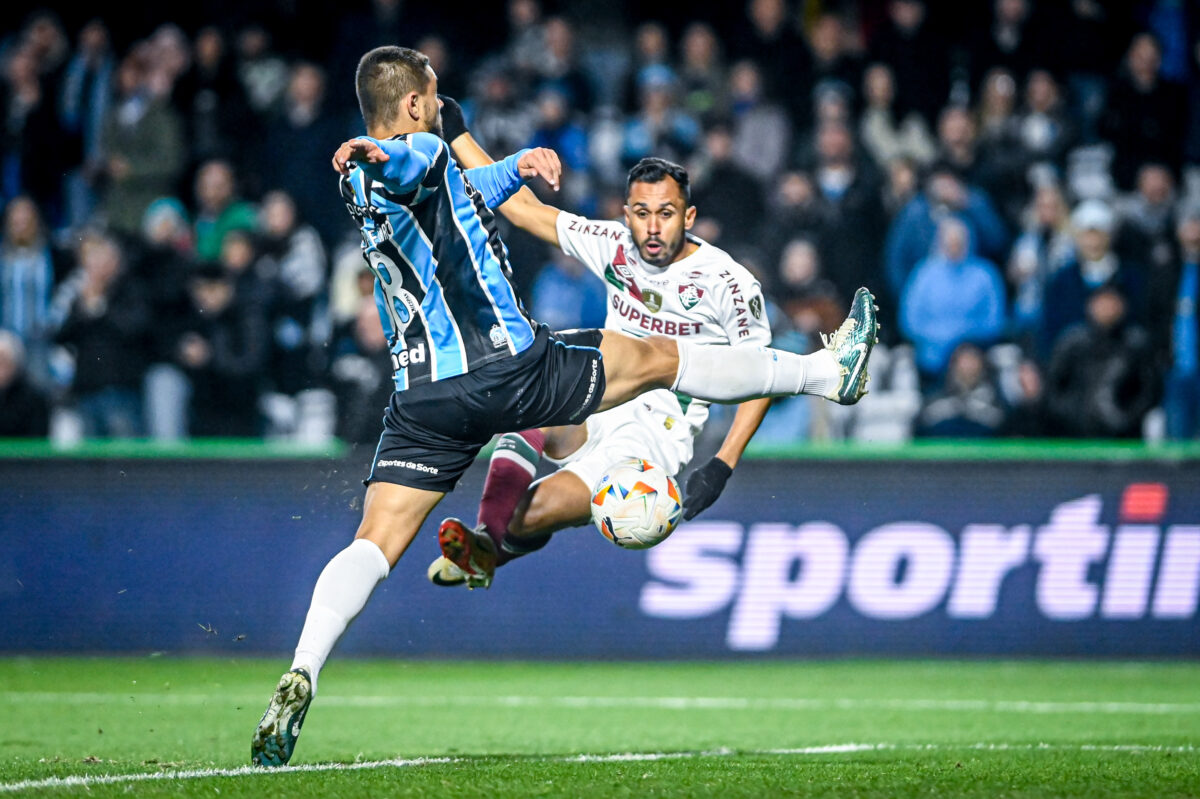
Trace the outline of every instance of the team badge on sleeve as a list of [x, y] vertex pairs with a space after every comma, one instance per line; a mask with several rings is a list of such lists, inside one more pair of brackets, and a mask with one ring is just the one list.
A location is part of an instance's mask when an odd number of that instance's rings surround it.
[[694, 284], [689, 283], [678, 286], [678, 292], [680, 300], [685, 310], [690, 310], [698, 304], [704, 295], [704, 290], [698, 287]]
[[763, 311], [763, 300], [761, 295], [757, 295], [749, 300], [749, 308], [755, 319], [761, 319]]

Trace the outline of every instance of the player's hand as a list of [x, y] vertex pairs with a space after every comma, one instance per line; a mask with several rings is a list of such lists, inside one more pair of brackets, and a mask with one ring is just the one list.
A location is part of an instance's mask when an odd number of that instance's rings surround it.
[[437, 96], [441, 106], [441, 116], [443, 137], [445, 141], [452, 144], [458, 137], [469, 132], [467, 127], [462, 109], [458, 102], [453, 98], [439, 93]]
[[351, 162], [381, 163], [390, 160], [390, 156], [376, 143], [366, 139], [356, 138], [343, 143], [335, 153], [332, 161], [334, 170], [343, 175], [348, 175], [351, 169]]
[[534, 148], [527, 152], [518, 160], [517, 165], [520, 176], [527, 180], [540, 175], [551, 187], [555, 191], [559, 191], [562, 167], [557, 153], [549, 148]]
[[691, 473], [686, 482], [683, 520], [690, 520], [712, 505], [721, 494], [732, 472], [732, 468], [718, 458], [714, 457], [705, 464]]

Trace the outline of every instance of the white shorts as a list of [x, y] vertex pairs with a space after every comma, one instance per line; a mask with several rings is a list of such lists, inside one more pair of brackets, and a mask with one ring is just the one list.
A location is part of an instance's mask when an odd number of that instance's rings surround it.
[[637, 399], [592, 416], [586, 420], [588, 439], [576, 452], [560, 460], [547, 459], [581, 478], [590, 491], [613, 464], [628, 458], [643, 458], [663, 468], [673, 476], [677, 476], [691, 459], [693, 454], [693, 437], [690, 425], [682, 419], [653, 413], [645, 402]]

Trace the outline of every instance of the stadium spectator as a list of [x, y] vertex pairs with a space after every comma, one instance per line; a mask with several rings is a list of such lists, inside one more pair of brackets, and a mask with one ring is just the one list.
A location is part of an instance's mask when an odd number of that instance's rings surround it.
[[835, 87], [851, 99], [852, 108], [860, 105], [854, 99], [861, 83], [863, 66], [860, 61], [847, 47], [847, 33], [840, 17], [832, 13], [825, 13], [818, 17], [810, 27], [808, 40], [811, 57], [811, 81], [814, 93], [821, 87]]
[[644, 157], [654, 155], [678, 162], [686, 161], [699, 143], [701, 129], [696, 119], [679, 107], [675, 96], [677, 89], [673, 73], [668, 67], [658, 66], [643, 70], [639, 85], [641, 100], [639, 112], [627, 121], [624, 128], [621, 159], [624, 165], [630, 167]]
[[104, 123], [102, 149], [105, 157], [104, 172], [105, 188], [100, 209], [109, 226], [123, 235], [136, 235], [144, 212], [151, 202], [161, 196], [172, 194], [184, 166], [185, 145], [178, 117], [164, 100], [155, 96], [151, 89], [146, 47], [142, 47], [122, 60], [115, 77], [115, 94]]
[[914, 110], [923, 116], [927, 124], [932, 125], [949, 97], [950, 74], [946, 44], [930, 25], [925, 0], [891, 0], [888, 4], [888, 21], [876, 33], [870, 44], [870, 60], [886, 63], [892, 69], [896, 83], [896, 115], [901, 119]]
[[816, 132], [812, 169], [815, 186], [831, 213], [822, 237], [822, 250], [825, 263], [830, 265], [828, 276], [838, 288], [840, 296], [850, 297], [859, 285], [879, 285], [879, 262], [885, 230], [885, 222], [878, 177], [870, 163], [857, 155], [851, 130], [843, 122], [821, 122]]
[[730, 127], [724, 123], [717, 123], [705, 133], [704, 145], [689, 165], [692, 187], [693, 205], [704, 210], [705, 217], [716, 221], [722, 232], [722, 241], [728, 244], [746, 244], [752, 242], [758, 225], [764, 212], [763, 188], [757, 177], [734, 161], [734, 141]]
[[990, 437], [997, 435], [1006, 419], [1006, 410], [1001, 393], [983, 352], [976, 344], [962, 343], [955, 348], [951, 356], [942, 388], [925, 402], [918, 418], [916, 436], [925, 437], [973, 438]]
[[182, 322], [180, 335], [176, 343], [176, 360], [185, 371], [191, 384], [190, 434], [200, 436], [255, 436], [261, 433], [259, 410], [260, 376], [265, 365], [269, 338], [266, 322], [259, 304], [237, 295], [236, 280], [218, 265], [209, 265], [198, 270], [188, 284], [192, 305], [190, 314]]
[[1047, 435], [1047, 404], [1043, 375], [1036, 362], [1027, 358], [1020, 361], [1017, 368], [1014, 390], [1008, 397], [1009, 412], [1001, 432], [1004, 436], [1026, 438], [1041, 438]]
[[928, 164], [936, 155], [935, 143], [923, 118], [914, 110], [900, 118], [895, 111], [895, 81], [890, 66], [877, 62], [866, 69], [863, 80], [863, 93], [866, 106], [861, 117], [859, 132], [863, 145], [881, 170], [897, 158], [906, 158], [918, 164]]
[[67, 226], [77, 229], [86, 225], [97, 204], [96, 181], [103, 169], [102, 138], [103, 128], [111, 95], [115, 63], [111, 50], [108, 30], [101, 20], [91, 20], [79, 32], [77, 49], [65, 68], [60, 105], [60, 116], [64, 136], [69, 137], [74, 162], [64, 177], [64, 221]]
[[273, 191], [263, 198], [260, 214], [260, 255], [254, 267], [269, 285], [265, 291], [267, 320], [272, 335], [268, 364], [267, 418], [274, 426], [268, 433], [320, 438], [326, 436], [318, 431], [332, 428], [332, 419], [322, 420], [321, 415], [330, 411], [334, 399], [322, 388], [322, 379], [327, 370], [326, 347], [331, 330], [326, 281], [328, 269], [324, 248], [315, 229], [298, 221], [295, 202], [284, 191]]
[[954, 348], [965, 341], [983, 345], [993, 343], [1005, 329], [1005, 295], [1003, 282], [994, 264], [971, 253], [968, 226], [960, 220], [951, 217], [943, 220], [938, 227], [937, 248], [933, 254], [915, 266], [901, 294], [899, 311], [901, 332], [915, 345], [916, 362], [926, 386], [931, 387], [939, 384]]
[[1038, 189], [1025, 215], [1025, 224], [1011, 251], [1006, 272], [1012, 304], [1013, 333], [1026, 347], [1032, 345], [1042, 318], [1047, 285], [1052, 276], [1074, 259], [1075, 251], [1074, 239], [1071, 234], [1069, 209], [1061, 189], [1056, 184], [1045, 184]]
[[631, 59], [622, 81], [622, 106], [625, 113], [636, 113], [638, 109], [643, 75], [650, 68], [671, 68], [671, 59], [669, 35], [665, 27], [658, 21], [648, 21], [638, 25], [634, 32], [631, 53]]
[[147, 41], [136, 43], [133, 49], [141, 54], [146, 64], [149, 95], [158, 100], [168, 101], [173, 98], [177, 84], [190, 67], [192, 59], [192, 49], [186, 35], [178, 25], [167, 23], [158, 27]]
[[1186, 131], [1185, 96], [1180, 87], [1162, 79], [1160, 72], [1162, 56], [1161, 44], [1149, 32], [1134, 36], [1127, 52], [1123, 69], [1113, 84], [1104, 115], [1102, 134], [1115, 148], [1113, 174], [1119, 187], [1126, 190], [1134, 187], [1137, 171], [1144, 164], [1151, 161], [1162, 163], [1176, 173], [1182, 164], [1183, 136]]
[[260, 25], [252, 24], [242, 29], [237, 35], [237, 76], [250, 109], [262, 119], [278, 112], [288, 83], [289, 73], [286, 61], [271, 49], [272, 41], [270, 32]]
[[228, 161], [214, 160], [203, 164], [197, 172], [195, 182], [196, 214], [194, 225], [197, 257], [202, 261], [214, 261], [220, 256], [223, 239], [230, 230], [253, 230], [256, 223], [256, 210], [250, 203], [238, 199], [234, 170]]
[[540, 321], [556, 330], [603, 327], [607, 310], [606, 293], [603, 284], [576, 259], [570, 257], [555, 249], [552, 253], [550, 261], [540, 269], [532, 287], [531, 313]]
[[1200, 436], [1200, 332], [1197, 321], [1197, 305], [1200, 301], [1200, 207], [1191, 207], [1183, 213], [1177, 226], [1177, 234], [1179, 246], [1178, 287], [1174, 295], [1175, 307], [1172, 315], [1171, 366], [1166, 378], [1163, 406], [1166, 413], [1167, 436], [1176, 440], [1193, 439]]
[[798, 330], [816, 340], [816, 332], [827, 329], [827, 325], [832, 319], [836, 324], [836, 317], [845, 303], [837, 287], [825, 274], [819, 249], [810, 239], [796, 238], [789, 242], [783, 251], [778, 267], [778, 286], [776, 294], [780, 299], [781, 309]]
[[229, 53], [223, 33], [217, 27], [205, 27], [198, 32], [193, 45], [191, 66], [175, 84], [172, 101], [184, 120], [190, 167], [217, 158], [230, 160], [243, 172], [256, 166], [256, 158], [248, 152], [247, 143], [258, 140], [261, 134], [238, 76], [234, 59]]
[[784, 109], [764, 96], [760, 69], [754, 61], [744, 60], [735, 64], [729, 74], [728, 94], [734, 134], [734, 156], [738, 162], [763, 181], [771, 180], [785, 164], [791, 145], [791, 126]]
[[1044, 303], [1041, 330], [1040, 353], [1045, 357], [1056, 350], [1058, 337], [1069, 327], [1085, 321], [1088, 296], [1098, 288], [1111, 285], [1118, 287], [1122, 296], [1122, 315], [1136, 322], [1143, 295], [1143, 274], [1140, 266], [1128, 259], [1119, 257], [1113, 250], [1112, 243], [1116, 220], [1110, 206], [1098, 200], [1088, 200], [1076, 207], [1071, 217], [1076, 246], [1076, 256], [1051, 276], [1045, 295], [1054, 301]]
[[[939, 158], [954, 168], [967, 182], [979, 187], [989, 198], [993, 206], [1008, 224], [1016, 225], [1027, 198], [1024, 168], [1024, 155], [1015, 132], [1015, 122], [1010, 115], [998, 126], [993, 123], [988, 139], [981, 137], [975, 119], [966, 107], [950, 106], [942, 112], [938, 129]], [[989, 81], [992, 97], [997, 93], [996, 84], [1003, 85], [1009, 79], [1006, 73], [999, 72]], [[999, 259], [1003, 254], [1000, 249], [1006, 242], [1002, 240], [988, 252], [988, 256]]]
[[561, 183], [567, 202], [577, 207], [586, 202], [591, 192], [589, 177], [590, 159], [588, 132], [586, 127], [572, 118], [571, 108], [566, 97], [554, 87], [541, 90], [537, 98], [537, 119], [536, 128], [528, 147], [547, 147], [558, 153], [564, 167]]
[[50, 406], [49, 398], [31, 382], [25, 370], [24, 349], [20, 339], [12, 331], [0, 330], [0, 438], [41, 438], [48, 435]]
[[474, 89], [475, 101], [464, 106], [464, 112], [470, 113], [472, 133], [486, 150], [499, 152], [515, 152], [526, 144], [532, 137], [535, 123], [534, 109], [518, 94], [518, 88], [514, 75], [500, 64], [492, 62], [483, 64], [476, 72], [478, 86]]
[[383, 332], [372, 291], [374, 279], [370, 272], [363, 272], [359, 280], [361, 293], [356, 314], [336, 328], [332, 337], [330, 379], [337, 401], [337, 424], [335, 430], [338, 437], [347, 442], [374, 446], [379, 437], [379, 421], [387, 406], [394, 388], [386, 338]]
[[917, 196], [919, 182], [917, 165], [910, 159], [901, 157], [891, 160], [886, 166], [886, 183], [882, 188], [882, 201], [889, 224], [903, 208]]
[[34, 201], [26, 196], [19, 196], [8, 203], [4, 213], [3, 237], [0, 241], [0, 329], [16, 333], [28, 355], [29, 372], [36, 382], [45, 382], [49, 375], [47, 337], [50, 324], [50, 305], [56, 278], [55, 255], [47, 240], [45, 229]]
[[1017, 83], [1023, 83], [1031, 70], [1042, 63], [1052, 46], [1039, 35], [1042, 29], [1037, 23], [1034, 5], [1030, 0], [994, 0], [992, 23], [984, 28], [983, 34], [967, 48], [971, 58], [972, 84], [978, 86], [988, 69], [1001, 68], [1010, 74]]
[[681, 89], [683, 107], [696, 117], [701, 119], [727, 110], [727, 97], [726, 74], [721, 45], [712, 27], [705, 22], [695, 21], [690, 23], [684, 31], [681, 43], [681, 56], [677, 68]]
[[53, 227], [61, 208], [61, 176], [70, 160], [64, 147], [53, 88], [38, 72], [39, 64], [33, 48], [22, 40], [5, 56], [4, 82], [0, 87], [0, 108], [4, 113], [4, 123], [0, 130], [0, 153], [3, 157], [0, 172], [0, 200], [7, 201], [21, 194], [31, 195]]
[[782, 103], [793, 116], [794, 124], [801, 128], [808, 127], [811, 61], [806, 43], [797, 31], [786, 0], [750, 0], [745, 18], [732, 34], [730, 48], [733, 59], [750, 60], [762, 65], [762, 94], [771, 102]]
[[79, 247], [79, 267], [57, 290], [54, 298], [55, 318], [60, 321], [55, 332], [55, 341], [65, 347], [72, 357], [73, 373], [69, 391], [81, 420], [84, 434], [89, 437], [132, 437], [142, 433], [141, 396], [143, 378], [149, 358], [147, 338], [151, 320], [149, 303], [142, 285], [130, 275], [124, 252], [116, 240], [104, 234], [92, 232], [85, 235]]
[[1052, 179], [1061, 180], [1065, 173], [1067, 153], [1077, 142], [1077, 126], [1068, 116], [1062, 100], [1060, 88], [1053, 75], [1045, 69], [1036, 69], [1029, 74], [1025, 88], [1024, 107], [1018, 119], [1018, 131], [1021, 144], [1029, 158], [1032, 180], [1046, 182]]
[[595, 89], [591, 78], [579, 63], [575, 43], [575, 29], [565, 17], [556, 16], [547, 19], [544, 25], [545, 53], [539, 69], [534, 92], [552, 88], [565, 96], [572, 107], [586, 114], [592, 112], [595, 102]]
[[969, 230], [972, 249], [987, 258], [1004, 257], [1007, 234], [1004, 224], [985, 193], [963, 180], [951, 165], [937, 161], [930, 170], [921, 191], [893, 218], [885, 244], [885, 262], [887, 285], [893, 296], [899, 296], [913, 267], [932, 250], [939, 220], [951, 216], [964, 222]]
[[1125, 297], [1116, 284], [1109, 283], [1093, 291], [1087, 299], [1086, 321], [1069, 329], [1055, 347], [1047, 374], [1047, 392], [1051, 434], [1055, 436], [1118, 438], [1134, 438], [1140, 435], [1144, 416], [1152, 406], [1157, 391], [1155, 373], [1150, 356], [1148, 338], [1143, 330], [1127, 320]]
[[[778, 264], [788, 243], [796, 238], [805, 238], [814, 242], [820, 252], [830, 224], [832, 213], [817, 190], [810, 175], [800, 171], [788, 171], [780, 176], [768, 201], [765, 216], [758, 232], [757, 239], [766, 262], [773, 265]], [[767, 277], [768, 284], [778, 285], [778, 277], [771, 273]]]
[[147, 435], [157, 440], [178, 441], [187, 437], [187, 414], [190, 386], [182, 370], [174, 363], [175, 343], [180, 333], [179, 327], [190, 311], [190, 300], [187, 287], [196, 267], [192, 229], [183, 204], [175, 198], [161, 198], [152, 202], [144, 215], [140, 240], [136, 252], [131, 254], [132, 272], [147, 288], [155, 330], [149, 345], [149, 364], [144, 381], [143, 410]]
[[1096, 142], [1108, 92], [1108, 79], [1121, 47], [1128, 41], [1129, 21], [1129, 3], [1106, 3], [1099, 0], [1073, 0], [1062, 5], [1057, 26], [1068, 34], [1056, 39], [1053, 52], [1057, 54], [1057, 64], [1066, 72], [1071, 108], [1071, 117], [1079, 122], [1081, 139], [1088, 144]]
[[298, 62], [292, 66], [281, 113], [268, 123], [261, 161], [264, 167], [263, 178], [270, 181], [270, 187], [285, 191], [293, 198], [300, 219], [316, 228], [327, 245], [336, 241], [346, 233], [343, 205], [335, 182], [330, 179], [328, 160], [328, 143], [343, 140], [348, 127], [340, 115], [327, 107], [325, 102], [326, 78], [323, 70], [311, 62]]

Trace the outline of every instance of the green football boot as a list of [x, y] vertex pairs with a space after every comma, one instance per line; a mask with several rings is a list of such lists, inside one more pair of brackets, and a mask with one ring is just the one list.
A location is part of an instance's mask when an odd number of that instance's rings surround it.
[[282, 676], [268, 707], [259, 723], [252, 740], [251, 748], [252, 762], [258, 766], [277, 767], [286, 765], [290, 759], [312, 698], [312, 685], [310, 676], [304, 669], [293, 669]]
[[853, 405], [866, 394], [869, 377], [867, 366], [871, 352], [878, 339], [877, 307], [872, 294], [864, 287], [855, 292], [849, 315], [838, 329], [831, 335], [821, 334], [826, 349], [831, 352], [840, 369], [840, 378], [835, 389], [823, 396], [828, 399], [843, 405]]

